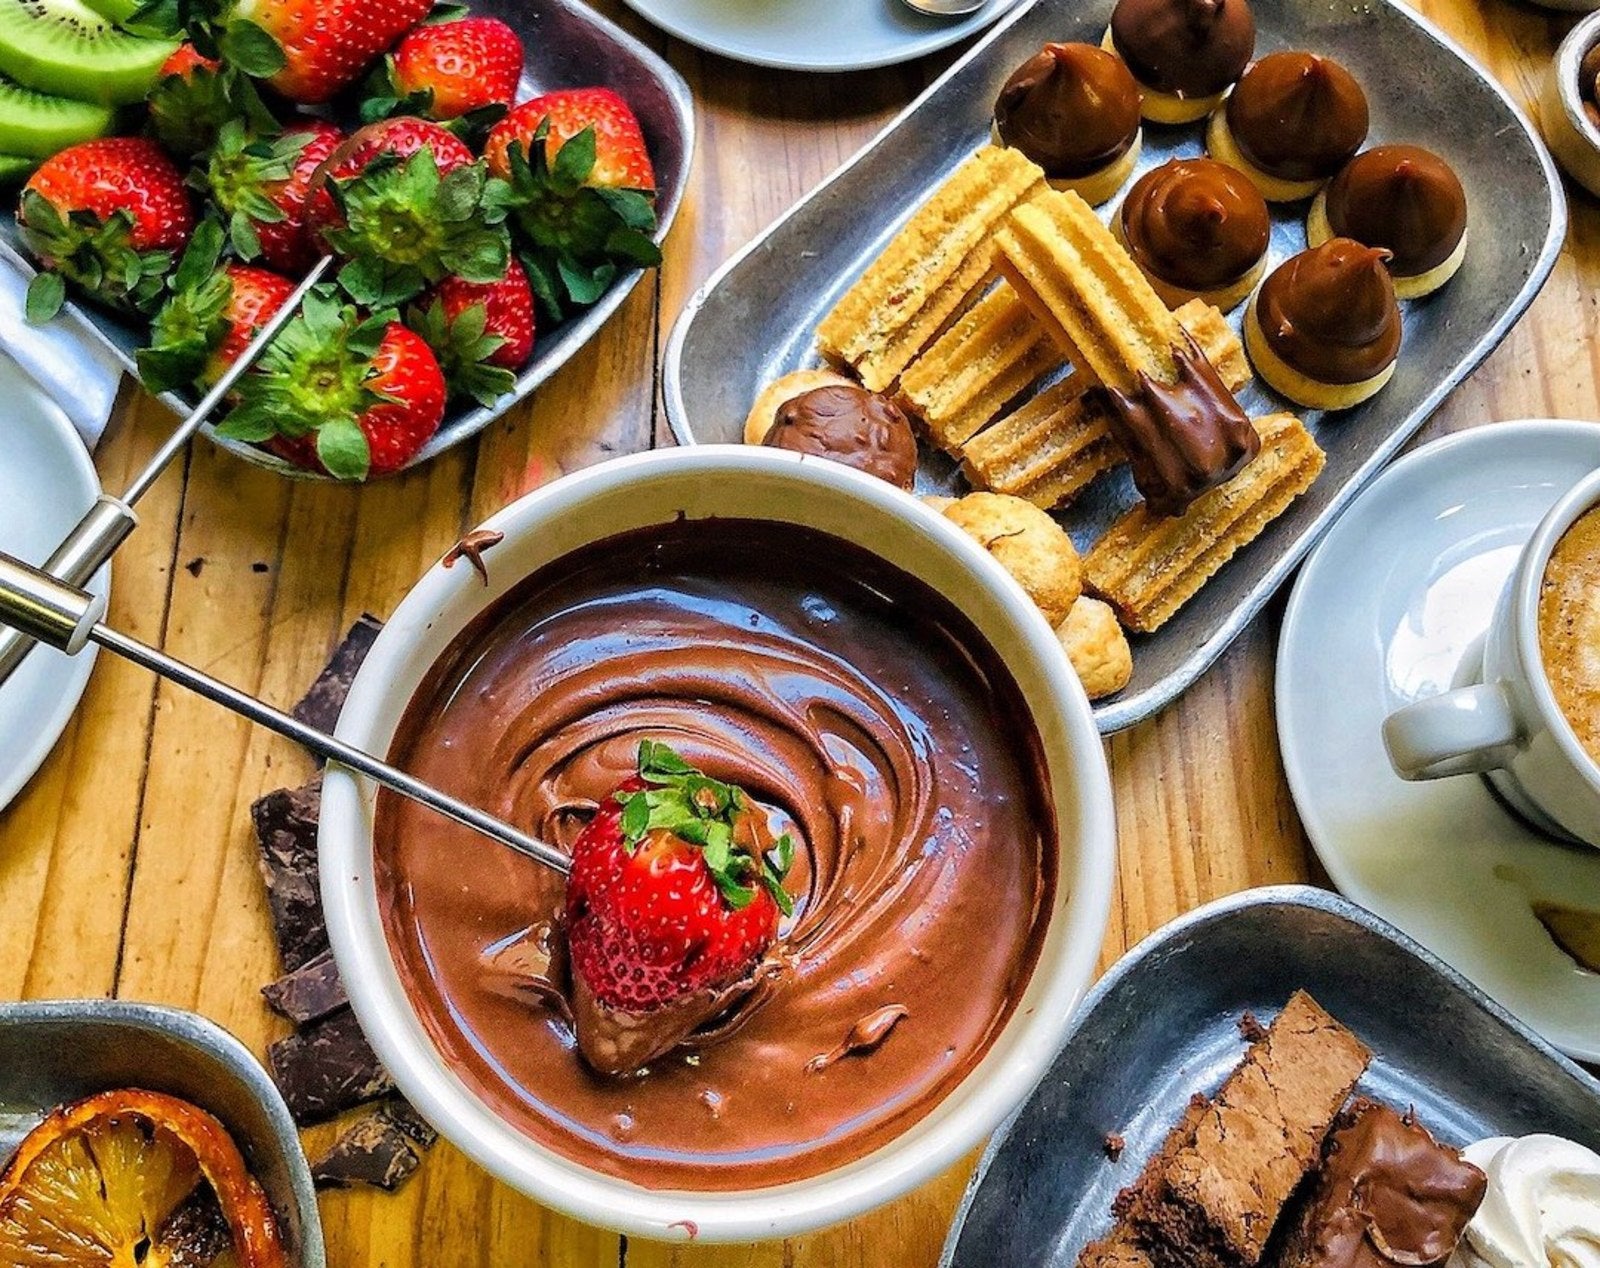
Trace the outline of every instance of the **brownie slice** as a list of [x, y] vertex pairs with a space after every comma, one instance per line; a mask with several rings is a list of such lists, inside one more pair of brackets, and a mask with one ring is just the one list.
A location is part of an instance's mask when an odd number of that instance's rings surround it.
[[1177, 1149], [1128, 1210], [1140, 1240], [1159, 1268], [1252, 1268], [1259, 1263], [1283, 1207], [1307, 1173], [1319, 1162], [1323, 1139], [1370, 1060], [1370, 1051], [1302, 990], [1291, 998], [1263, 1038], [1253, 1044], [1198, 1120], [1191, 1139]]
[[1298, 1206], [1297, 1217], [1284, 1219], [1288, 1229], [1275, 1268], [1390, 1268], [1397, 1263], [1410, 1266], [1441, 1265], [1449, 1260], [1466, 1226], [1483, 1200], [1487, 1177], [1452, 1148], [1437, 1142], [1409, 1113], [1403, 1116], [1388, 1106], [1362, 1099], [1341, 1115], [1325, 1146], [1322, 1166]]
[[1169, 1133], [1160, 1149], [1150, 1160], [1138, 1179], [1119, 1193], [1113, 1207], [1117, 1222], [1107, 1235], [1086, 1247], [1078, 1259], [1078, 1268], [1152, 1268], [1151, 1260], [1139, 1243], [1131, 1218], [1134, 1208], [1149, 1201], [1149, 1190], [1162, 1173], [1173, 1155], [1191, 1139], [1198, 1123], [1208, 1107], [1206, 1098], [1197, 1094], [1191, 1097], [1183, 1115]]

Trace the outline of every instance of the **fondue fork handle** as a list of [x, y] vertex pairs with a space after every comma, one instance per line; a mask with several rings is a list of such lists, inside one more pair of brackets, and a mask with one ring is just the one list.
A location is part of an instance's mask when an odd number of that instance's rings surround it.
[[[43, 571], [75, 588], [85, 586], [139, 523], [133, 506], [151, 486], [294, 315], [307, 294], [332, 265], [332, 257], [323, 257], [188, 415], [174, 429], [155, 454], [118, 497], [103, 493], [44, 564]], [[0, 630], [0, 686], [10, 677], [35, 645], [34, 639], [15, 629]]]
[[105, 601], [0, 552], [0, 622], [72, 655], [91, 642], [295, 742], [327, 760], [367, 776], [390, 790], [428, 807], [561, 874], [570, 873], [570, 860], [562, 851], [386, 763], [160, 651], [106, 626], [101, 620]]

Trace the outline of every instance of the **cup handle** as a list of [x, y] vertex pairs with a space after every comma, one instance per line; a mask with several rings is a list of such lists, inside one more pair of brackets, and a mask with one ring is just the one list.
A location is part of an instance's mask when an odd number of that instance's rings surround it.
[[1403, 780], [1428, 780], [1463, 774], [1481, 773], [1506, 766], [1517, 749], [1523, 735], [1507, 692], [1500, 683], [1467, 686], [1412, 703], [1387, 717], [1383, 724], [1383, 739], [1392, 767]]

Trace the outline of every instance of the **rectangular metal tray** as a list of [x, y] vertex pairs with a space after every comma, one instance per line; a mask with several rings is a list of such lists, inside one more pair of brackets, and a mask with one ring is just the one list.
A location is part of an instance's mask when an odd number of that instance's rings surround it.
[[273, 1205], [293, 1268], [326, 1268], [324, 1241], [309, 1169], [286, 1105], [262, 1067], [238, 1041], [214, 1024], [194, 1014], [175, 1009], [111, 1000], [89, 1000], [0, 1005], [0, 1165], [26, 1134], [55, 1106], [111, 1089], [133, 1087], [178, 1096], [215, 1115], [228, 1128]]
[[[1600, 1150], [1600, 1085], [1456, 974], [1388, 924], [1331, 892], [1300, 885], [1252, 890], [1211, 904], [1161, 929], [1119, 961], [1088, 996], [1059, 1059], [1011, 1123], [996, 1136], [981, 1160], [948, 1238], [940, 1268], [1071, 1268], [1083, 1247], [1110, 1227], [1112, 1197], [1137, 1177], [1195, 1091], [1212, 1093], [1244, 1053], [1237, 1022], [1246, 1009], [1268, 1019], [1301, 987], [1369, 1045], [1376, 1055], [1358, 1089], [1396, 1107], [1412, 1106], [1436, 1137], [1458, 1146], [1490, 1136], [1550, 1132]], [[1122, 1133], [1127, 1148], [1114, 1164], [1103, 1149], [1107, 1133]]]
[[[1326, 0], [1255, 0], [1259, 51], [1300, 46], [1335, 56], [1358, 76], [1370, 97], [1373, 142], [1404, 140], [1426, 144], [1454, 164], [1468, 191], [1471, 224], [1465, 267], [1442, 292], [1406, 306], [1405, 347], [1393, 382], [1367, 404], [1325, 420], [1300, 411], [1328, 453], [1327, 467], [1315, 486], [1224, 569], [1158, 634], [1134, 637], [1134, 679], [1122, 693], [1096, 707], [1098, 725], [1109, 734], [1162, 709], [1198, 677], [1239, 633], [1363, 484], [1389, 460], [1451, 390], [1493, 349], [1544, 283], [1564, 236], [1566, 213], [1560, 182], [1543, 144], [1500, 87], [1427, 22], [1385, 0], [1333, 5]], [[1100, 40], [1113, 0], [1040, 0], [1003, 22], [852, 160], [727, 264], [691, 299], [671, 334], [665, 358], [663, 394], [669, 422], [680, 442], [739, 442], [748, 408], [763, 385], [789, 370], [815, 364], [814, 327], [911, 213], [989, 135], [993, 100], [1009, 73], [1045, 41]], [[1131, 481], [1124, 471], [1100, 480], [1060, 516], [1080, 548], [1086, 548], [1134, 498]], [[1176, 127], [1147, 126], [1141, 168], [1202, 151], [1203, 123]], [[1275, 263], [1303, 248], [1305, 203], [1275, 207], [1271, 258]], [[922, 491], [959, 492], [966, 488], [949, 459], [928, 451], [918, 477]], [[1252, 415], [1286, 406], [1257, 384], [1242, 396]]]
[[[500, 18], [516, 29], [526, 49], [527, 63], [519, 88], [519, 100], [551, 90], [600, 84], [614, 89], [629, 102], [641, 121], [657, 180], [658, 241], [665, 239], [685, 192], [695, 137], [692, 97], [684, 79], [658, 55], [580, 0], [469, 0], [472, 13]], [[409, 465], [420, 463], [480, 431], [549, 378], [595, 335], [636, 286], [645, 271], [636, 269], [620, 275], [597, 304], [575, 317], [537, 333], [533, 358], [519, 373], [514, 391], [488, 407], [456, 408]], [[138, 374], [132, 356], [145, 339], [145, 324], [88, 304], [71, 303], [60, 320], [76, 322], [89, 338], [105, 343], [131, 373]], [[13, 210], [8, 207], [0, 216], [0, 267], [7, 262], [30, 278], [35, 273], [17, 231]], [[297, 478], [321, 478], [248, 444], [212, 438], [247, 460]], [[159, 398], [176, 413], [186, 414], [194, 401], [171, 391]], [[641, 367], [649, 358], [641, 351]]]

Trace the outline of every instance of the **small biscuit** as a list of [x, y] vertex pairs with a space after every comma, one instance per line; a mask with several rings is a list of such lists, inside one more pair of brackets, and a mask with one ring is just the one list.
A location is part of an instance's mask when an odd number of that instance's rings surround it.
[[748, 415], [743, 428], [743, 440], [745, 444], [761, 445], [774, 424], [777, 411], [784, 403], [814, 389], [831, 386], [857, 386], [856, 382], [834, 370], [817, 368], [794, 371], [775, 380], [762, 389]]
[[1130, 645], [1113, 609], [1103, 601], [1084, 596], [1079, 598], [1056, 631], [1061, 643], [1089, 698], [1099, 699], [1122, 690], [1131, 679], [1133, 665]]
[[1082, 571], [1079, 556], [1066, 532], [1044, 511], [1021, 498], [1003, 494], [978, 492], [966, 495], [944, 509], [944, 514], [985, 547], [1027, 592], [1054, 627], [1063, 622], [1081, 593]]

